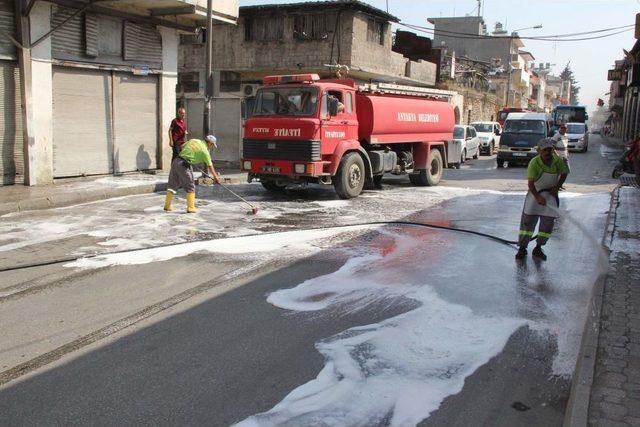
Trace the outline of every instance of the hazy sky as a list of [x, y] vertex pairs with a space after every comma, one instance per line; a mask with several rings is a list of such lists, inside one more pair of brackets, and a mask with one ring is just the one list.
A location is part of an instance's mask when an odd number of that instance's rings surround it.
[[[484, 16], [488, 29], [493, 30], [495, 22], [503, 22], [507, 31], [542, 24], [542, 29], [521, 31], [520, 36], [539, 36], [580, 32], [632, 24], [635, 22], [635, 14], [640, 12], [640, 0], [539, 0], [529, 1], [507, 0], [483, 0]], [[532, 52], [538, 62], [549, 62], [555, 65], [554, 70], [560, 72], [569, 60], [581, 88], [580, 102], [593, 109], [598, 98], [604, 98], [609, 89], [606, 71], [612, 67], [615, 60], [623, 58], [622, 48], [630, 50], [635, 42], [633, 31], [629, 31], [622, 34], [600, 39], [577, 42], [551, 42], [524, 40], [525, 45], [524, 49]], [[389, 12], [399, 18], [403, 23], [433, 27], [426, 22], [428, 17], [464, 16], [472, 12], [477, 6], [477, 0], [388, 0]], [[260, 4], [295, 3], [301, 0], [240, 0], [240, 6]], [[387, 0], [362, 0], [385, 11]]]

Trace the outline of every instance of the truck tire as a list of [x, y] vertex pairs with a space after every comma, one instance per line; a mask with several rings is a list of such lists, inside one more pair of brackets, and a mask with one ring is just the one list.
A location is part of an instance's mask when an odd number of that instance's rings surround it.
[[409, 177], [411, 183], [416, 186], [436, 186], [440, 181], [443, 171], [443, 160], [440, 151], [436, 149], [432, 149], [430, 152], [430, 160], [429, 169], [425, 170], [421, 170], [416, 174], [410, 174]]
[[363, 159], [358, 153], [352, 152], [346, 154], [342, 159], [339, 166], [334, 183], [335, 190], [341, 199], [348, 199], [356, 197], [362, 192], [365, 180], [365, 168]]
[[279, 185], [274, 181], [261, 181], [262, 186], [267, 190], [271, 192], [282, 192], [284, 191], [286, 187], [284, 186]]
[[500, 158], [497, 158], [497, 168], [505, 168], [507, 163], [506, 161]]

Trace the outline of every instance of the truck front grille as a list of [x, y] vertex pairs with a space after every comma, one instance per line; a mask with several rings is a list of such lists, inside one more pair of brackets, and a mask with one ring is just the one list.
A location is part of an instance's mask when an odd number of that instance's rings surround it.
[[316, 140], [269, 140], [243, 139], [243, 157], [250, 159], [282, 160], [303, 161], [321, 161], [321, 154], [320, 141]]

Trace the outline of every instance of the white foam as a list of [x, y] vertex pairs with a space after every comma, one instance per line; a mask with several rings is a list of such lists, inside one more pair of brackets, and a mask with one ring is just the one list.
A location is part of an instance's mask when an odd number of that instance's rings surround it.
[[295, 389], [270, 411], [253, 416], [237, 425], [243, 426], [306, 425], [340, 426], [349, 425], [378, 425], [391, 413], [390, 426], [415, 425], [430, 415], [448, 395], [457, 393], [463, 388], [465, 378], [500, 352], [513, 332], [527, 322], [523, 319], [475, 314], [471, 309], [442, 300], [428, 284], [428, 276], [416, 277], [396, 276], [396, 281], [389, 281], [398, 271], [385, 274], [379, 270], [380, 256], [369, 254], [352, 259], [336, 272], [306, 281], [295, 288], [272, 293], [267, 300], [279, 307], [303, 311], [318, 310], [342, 304], [368, 305], [374, 300], [403, 297], [420, 303], [418, 308], [382, 322], [353, 328], [315, 344], [325, 358], [325, 366], [315, 379]]
[[127, 252], [81, 259], [63, 265], [67, 267], [87, 269], [118, 265], [136, 265], [154, 262], [165, 261], [203, 251], [214, 253], [231, 254], [248, 254], [267, 253], [271, 254], [275, 251], [285, 251], [290, 250], [300, 255], [310, 251], [320, 250], [321, 246], [317, 245], [318, 240], [346, 233], [362, 231], [369, 227], [363, 226], [333, 229], [281, 232], [277, 234], [268, 234], [253, 236], [236, 237], [187, 243], [163, 247], [145, 249], [133, 252]]
[[345, 200], [327, 200], [325, 201], [314, 201], [314, 204], [319, 205], [325, 208], [341, 208], [349, 206], [349, 201]]

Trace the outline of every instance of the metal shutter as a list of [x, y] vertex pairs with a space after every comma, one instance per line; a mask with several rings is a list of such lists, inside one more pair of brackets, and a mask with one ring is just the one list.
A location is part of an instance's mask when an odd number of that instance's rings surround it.
[[130, 74], [116, 73], [114, 80], [115, 147], [116, 157], [115, 172], [121, 172], [152, 169], [157, 169], [158, 135], [158, 80], [156, 76], [135, 76]]
[[21, 180], [15, 176], [24, 174], [22, 120], [20, 86], [20, 78], [19, 69], [16, 64], [8, 61], [0, 61], [0, 173], [0, 184], [13, 184]]
[[211, 127], [217, 139], [218, 148], [214, 152], [214, 156], [215, 160], [234, 162], [239, 162], [240, 157], [241, 135], [241, 100], [238, 98], [215, 98], [212, 103], [213, 122]]
[[53, 67], [53, 150], [54, 178], [98, 174], [107, 174], [113, 172], [113, 152], [111, 94], [111, 79], [110, 72], [104, 71]]
[[125, 22], [124, 27], [124, 61], [131, 61], [146, 64], [156, 67], [160, 67], [162, 63], [162, 44], [160, 34], [156, 28], [136, 24], [129, 22]]
[[204, 101], [203, 99], [196, 98], [186, 99], [186, 110], [187, 128], [189, 133], [186, 139], [195, 138], [201, 139], [204, 138], [203, 131], [203, 123]]
[[[67, 59], [70, 57], [83, 57], [85, 52], [84, 43], [84, 28], [83, 24], [82, 13], [80, 13], [54, 32], [51, 37], [52, 49], [52, 54], [55, 59]], [[58, 6], [53, 9], [51, 20], [51, 27], [54, 28], [63, 22], [77, 10], [75, 9]]]
[[[0, 3], [0, 30], [4, 31], [15, 37], [16, 32], [13, 1], [2, 0]], [[16, 55], [16, 48], [10, 40], [4, 36], [0, 34], [0, 54], [11, 55]]]

